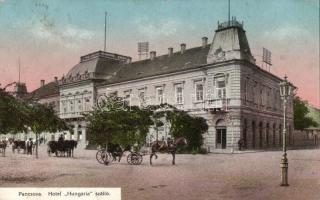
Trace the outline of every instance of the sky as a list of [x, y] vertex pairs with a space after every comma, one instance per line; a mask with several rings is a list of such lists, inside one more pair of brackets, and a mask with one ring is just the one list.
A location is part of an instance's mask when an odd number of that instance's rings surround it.
[[[137, 42], [149, 41], [151, 50], [157, 51], [157, 55], [166, 54], [168, 47], [173, 47], [176, 52], [181, 43], [186, 43], [188, 48], [200, 46], [202, 37], [206, 35], [211, 43], [218, 23], [228, 19], [228, 0], [94, 0], [0, 0], [0, 83], [2, 87], [18, 79], [19, 59], [21, 70], [21, 81], [27, 84], [28, 92], [40, 87], [40, 80], [43, 79], [47, 82], [53, 81], [55, 76], [60, 78], [79, 62], [81, 56], [99, 50], [103, 50], [104, 44], [104, 14], [107, 10], [107, 51], [129, 56], [134, 60], [138, 59]], [[272, 64], [270, 71], [281, 78], [286, 74], [291, 82], [298, 87], [297, 95], [320, 109], [319, 32], [319, 0], [230, 0], [231, 15], [236, 17], [238, 21], [243, 21], [250, 47], [257, 61], [256, 65], [261, 65], [262, 46], [272, 51]]]

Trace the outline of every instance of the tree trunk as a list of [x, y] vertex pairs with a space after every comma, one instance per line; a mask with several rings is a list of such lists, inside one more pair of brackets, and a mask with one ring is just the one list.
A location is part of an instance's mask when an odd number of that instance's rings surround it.
[[36, 133], [36, 159], [38, 159], [38, 133]]

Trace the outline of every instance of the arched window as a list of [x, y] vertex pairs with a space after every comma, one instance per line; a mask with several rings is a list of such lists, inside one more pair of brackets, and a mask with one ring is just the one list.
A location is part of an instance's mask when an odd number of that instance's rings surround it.
[[78, 135], [78, 141], [82, 140], [82, 127], [79, 123], [78, 128], [78, 132], [77, 137]]

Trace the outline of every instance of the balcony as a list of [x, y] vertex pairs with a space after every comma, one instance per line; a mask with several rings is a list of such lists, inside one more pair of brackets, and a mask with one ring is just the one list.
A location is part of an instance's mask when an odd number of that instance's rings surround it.
[[215, 99], [207, 100], [205, 104], [205, 109], [211, 111], [224, 111], [224, 112], [228, 111], [228, 108], [230, 103], [230, 99], [224, 98], [217, 98], [219, 99]]
[[88, 112], [89, 111], [83, 111], [81, 112], [72, 112], [62, 113], [62, 111], [59, 115], [59, 116], [61, 119], [76, 118], [82, 118], [85, 116], [81, 115]]

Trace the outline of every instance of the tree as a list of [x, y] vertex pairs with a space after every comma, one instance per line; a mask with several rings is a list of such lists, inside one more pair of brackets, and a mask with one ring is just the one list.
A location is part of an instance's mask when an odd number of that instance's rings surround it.
[[117, 143], [123, 145], [133, 145], [137, 142], [141, 146], [145, 141], [146, 136], [148, 132], [149, 128], [152, 123], [150, 110], [145, 109], [141, 109], [136, 106], [129, 106], [122, 98], [114, 96], [110, 96], [98, 104], [100, 105], [94, 108], [94, 110], [88, 114], [84, 114], [88, 122], [88, 130], [89, 136], [88, 136], [90, 143], [104, 146], [110, 142]]
[[36, 134], [36, 158], [38, 158], [38, 135], [42, 132], [55, 132], [63, 130], [68, 130], [72, 132], [72, 130], [70, 126], [56, 115], [52, 106], [44, 104], [34, 103], [35, 102], [27, 104], [28, 108], [28, 119], [27, 126], [31, 128], [32, 132]]
[[302, 130], [306, 128], [314, 126], [318, 126], [318, 123], [316, 122], [311, 118], [306, 115], [309, 113], [309, 110], [307, 106], [306, 107], [307, 102], [301, 100], [299, 96], [295, 97], [293, 103], [294, 103], [293, 107], [294, 111], [294, 128], [297, 130]]
[[36, 158], [38, 158], [38, 135], [42, 132], [48, 131], [49, 132], [55, 132], [59, 130], [68, 130], [72, 131], [68, 125], [54, 113], [53, 107], [46, 105], [32, 102], [28, 102], [15, 98], [4, 90], [0, 88], [0, 133], [10, 133], [27, 132], [29, 127], [36, 135]]
[[202, 144], [203, 144], [203, 139], [202, 135], [208, 130], [208, 126], [205, 119], [201, 117], [197, 117], [189, 115], [187, 112], [183, 111], [174, 110], [174, 111], [170, 113], [168, 118], [171, 124], [171, 126], [170, 133], [175, 137], [186, 137], [186, 138], [188, 142], [188, 150], [196, 150], [200, 149]]
[[0, 134], [12, 133], [25, 132], [27, 131], [28, 112], [28, 108], [26, 104], [21, 100], [15, 99], [14, 97], [4, 90], [0, 88]]
[[148, 108], [153, 112], [152, 118], [154, 122], [153, 126], [155, 127], [156, 131], [158, 131], [158, 128], [164, 125], [163, 122], [164, 120], [170, 124], [170, 134], [175, 138], [184, 137], [188, 140], [188, 145], [187, 150], [196, 150], [200, 149], [203, 143], [203, 139], [202, 135], [208, 130], [208, 126], [205, 119], [201, 117], [196, 117], [189, 114], [185, 111], [179, 110], [173, 106], [168, 104], [163, 104], [159, 105], [155, 105]]

